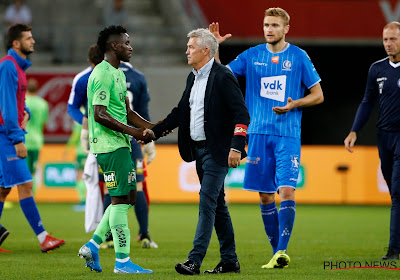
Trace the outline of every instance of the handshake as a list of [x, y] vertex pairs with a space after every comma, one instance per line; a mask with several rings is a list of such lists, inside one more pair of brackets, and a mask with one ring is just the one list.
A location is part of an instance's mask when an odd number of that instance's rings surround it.
[[152, 129], [146, 128], [142, 128], [136, 129], [132, 128], [136, 131], [132, 134], [128, 133], [135, 138], [138, 143], [145, 144], [156, 140], [161, 137], [168, 135], [168, 134], [174, 132], [171, 130], [170, 132], [169, 130], [161, 131], [160, 135], [156, 136], [153, 130], [155, 128], [156, 131], [160, 131], [159, 126], [162, 122], [163, 121], [159, 121], [155, 125], [150, 128]]

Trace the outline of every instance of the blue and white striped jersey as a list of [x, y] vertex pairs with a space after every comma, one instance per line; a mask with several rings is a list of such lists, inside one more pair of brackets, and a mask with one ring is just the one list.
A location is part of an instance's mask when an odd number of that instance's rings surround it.
[[288, 43], [287, 47], [279, 53], [273, 53], [268, 50], [267, 44], [263, 44], [250, 48], [239, 55], [235, 60], [228, 64], [228, 66], [236, 76], [246, 76], [246, 92], [245, 101], [250, 114], [251, 120], [247, 134], [261, 134], [283, 136], [295, 137], [299, 138], [301, 134], [301, 124], [302, 108], [296, 108], [283, 115], [278, 115], [273, 112], [272, 108], [276, 106], [284, 106], [287, 102], [288, 96], [295, 100], [304, 97], [305, 88], [310, 88], [320, 82], [320, 78], [311, 61], [306, 52], [298, 47]]

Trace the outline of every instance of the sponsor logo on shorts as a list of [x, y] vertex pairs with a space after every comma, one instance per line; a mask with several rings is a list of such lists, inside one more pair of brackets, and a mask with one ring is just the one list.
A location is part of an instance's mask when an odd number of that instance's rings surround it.
[[117, 182], [116, 177], [115, 171], [110, 171], [108, 172], [104, 172], [104, 180], [108, 189], [116, 189], [118, 186]]
[[135, 169], [131, 169], [133, 170], [130, 172], [129, 171], [128, 178], [128, 184], [132, 184], [131, 183], [136, 181], [136, 174]]

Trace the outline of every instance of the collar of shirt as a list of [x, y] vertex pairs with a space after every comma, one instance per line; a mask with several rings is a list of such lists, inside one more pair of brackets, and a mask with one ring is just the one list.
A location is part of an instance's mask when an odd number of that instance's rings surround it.
[[27, 59], [23, 59], [13, 48], [9, 49], [8, 54], [9, 55], [13, 57], [21, 68], [25, 71], [27, 68], [31, 66], [31, 62]]
[[205, 64], [202, 68], [198, 70], [192, 69], [192, 73], [196, 76], [195, 77], [199, 76], [199, 77], [203, 76], [207, 76], [210, 72], [215, 59], [213, 57], [210, 61]]

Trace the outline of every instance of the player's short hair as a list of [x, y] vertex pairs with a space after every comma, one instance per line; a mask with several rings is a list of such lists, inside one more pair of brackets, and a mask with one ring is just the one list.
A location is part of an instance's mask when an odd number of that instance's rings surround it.
[[31, 78], [27, 80], [27, 90], [32, 93], [35, 93], [38, 89], [38, 81], [36, 79], [32, 78]]
[[6, 36], [6, 44], [7, 50], [12, 48], [14, 39], [15, 40], [18, 40], [22, 38], [22, 33], [26, 31], [31, 31], [32, 29], [31, 27], [25, 24], [14, 24], [9, 28], [7, 33]]
[[93, 63], [95, 65], [99, 64], [104, 58], [104, 53], [102, 52], [97, 44], [92, 44], [89, 49], [88, 56], [89, 62]]
[[107, 27], [100, 32], [98, 37], [97, 44], [102, 52], [104, 53], [107, 51], [108, 45], [112, 42], [110, 39], [110, 37], [115, 37], [112, 35], [120, 35], [128, 32], [127, 31], [124, 27], [120, 26], [112, 25]]
[[214, 57], [218, 50], [218, 42], [216, 38], [208, 29], [201, 28], [190, 31], [187, 36], [188, 38], [195, 37], [197, 38], [197, 43], [199, 47], [203, 48], [207, 47], [210, 51], [209, 55], [210, 55], [211, 58]]
[[400, 31], [400, 22], [394, 21], [391, 22], [385, 25], [384, 29], [391, 28], [393, 28], [397, 27]]
[[269, 16], [281, 17], [282, 18], [285, 25], [289, 25], [290, 17], [288, 13], [283, 9], [278, 7], [274, 7], [266, 10], [265, 13], [264, 17]]

